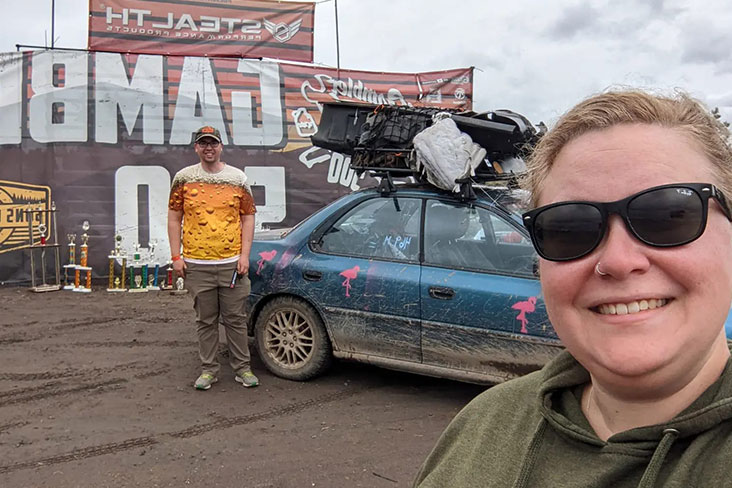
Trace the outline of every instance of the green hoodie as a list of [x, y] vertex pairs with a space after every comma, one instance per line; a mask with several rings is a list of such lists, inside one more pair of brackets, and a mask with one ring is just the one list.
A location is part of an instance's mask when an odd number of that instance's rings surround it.
[[580, 400], [583, 387], [589, 380], [589, 373], [566, 350], [539, 371], [494, 387], [481, 394], [463, 409], [448, 427], [420, 470], [414, 485], [420, 488], [499, 488], [579, 487], [587, 488], [714, 487], [732, 486], [732, 369], [729, 360], [720, 378], [690, 406], [666, 424], [636, 428], [613, 435], [606, 442], [599, 439], [581, 411]]

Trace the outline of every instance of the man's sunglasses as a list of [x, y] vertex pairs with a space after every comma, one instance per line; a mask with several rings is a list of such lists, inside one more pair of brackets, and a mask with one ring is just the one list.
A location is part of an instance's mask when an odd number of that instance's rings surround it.
[[203, 148], [208, 147], [214, 148], [218, 147], [220, 143], [219, 141], [212, 140], [208, 140], [206, 141], [200, 141], [196, 142], [196, 144]]
[[621, 216], [631, 234], [645, 244], [655, 247], [667, 247], [680, 246], [696, 240], [703, 234], [707, 220], [709, 198], [715, 199], [728, 219], [732, 222], [732, 217], [724, 196], [714, 185], [703, 183], [677, 183], [650, 188], [615, 202], [566, 201], [540, 207], [523, 214], [523, 222], [530, 234], [535, 249], [542, 258], [553, 261], [566, 261], [580, 258], [589, 254], [600, 244], [607, 229], [609, 214], [615, 214]]

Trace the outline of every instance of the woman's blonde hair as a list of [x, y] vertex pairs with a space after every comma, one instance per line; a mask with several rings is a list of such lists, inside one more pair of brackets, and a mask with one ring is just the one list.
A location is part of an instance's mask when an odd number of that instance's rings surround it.
[[523, 187], [531, 192], [532, 205], [536, 206], [544, 182], [559, 152], [569, 142], [586, 133], [622, 124], [649, 124], [678, 129], [686, 133], [697, 144], [713, 165], [714, 182], [728, 198], [732, 198], [732, 152], [728, 140], [730, 133], [726, 126], [711, 114], [701, 102], [685, 93], [678, 92], [671, 96], [658, 95], [638, 90], [607, 91], [591, 97], [579, 103], [560, 118], [555, 127], [542, 137], [528, 158], [527, 162], [528, 172], [522, 183]]

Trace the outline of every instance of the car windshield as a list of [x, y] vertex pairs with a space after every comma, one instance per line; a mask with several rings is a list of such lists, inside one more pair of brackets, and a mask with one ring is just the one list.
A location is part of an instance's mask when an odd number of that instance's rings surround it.
[[476, 186], [475, 190], [478, 195], [482, 195], [519, 219], [521, 219], [521, 215], [530, 209], [530, 197], [528, 191], [521, 189], [512, 189]]

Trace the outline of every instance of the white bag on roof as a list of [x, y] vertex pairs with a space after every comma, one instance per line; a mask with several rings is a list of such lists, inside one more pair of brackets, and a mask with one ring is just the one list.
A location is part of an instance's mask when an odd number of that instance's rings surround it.
[[486, 151], [479, 145], [473, 142], [469, 135], [461, 132], [451, 118], [445, 118], [435, 123], [415, 136], [413, 140], [416, 157], [416, 169], [423, 172], [431, 184], [446, 190], [459, 191], [459, 184], [454, 183], [456, 179], [475, 175], [474, 169], [485, 159]]

